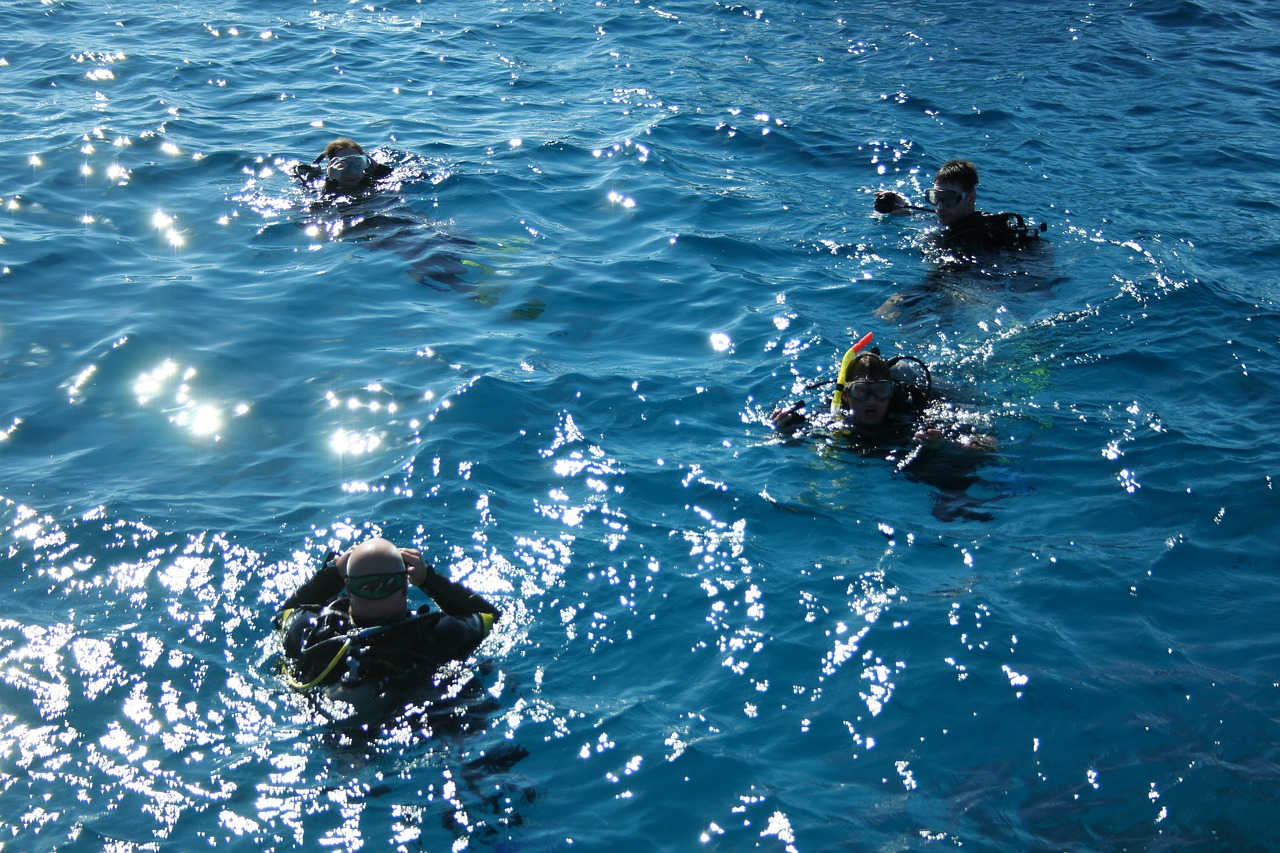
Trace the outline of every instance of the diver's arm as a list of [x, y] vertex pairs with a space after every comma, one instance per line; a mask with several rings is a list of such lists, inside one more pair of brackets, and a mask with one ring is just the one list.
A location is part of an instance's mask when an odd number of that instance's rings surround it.
[[345, 568], [346, 553], [337, 558], [329, 551], [321, 567], [281, 605], [280, 612], [302, 605], [320, 605], [327, 604], [341, 593], [345, 583], [340, 568]]
[[401, 548], [401, 554], [409, 571], [410, 580], [432, 598], [445, 613], [454, 616], [461, 616], [484, 613], [493, 616], [495, 620], [501, 617], [500, 611], [476, 593], [438, 573], [431, 564], [425, 561], [417, 549]]
[[325, 174], [324, 169], [314, 162], [312, 163], [299, 163], [291, 168], [291, 174], [298, 180], [305, 184], [309, 184], [319, 179], [323, 179]]
[[926, 449], [931, 450], [937, 450], [946, 444], [947, 439], [945, 433], [936, 428], [930, 427], [916, 432], [913, 439]]
[[995, 437], [983, 434], [968, 432], [961, 432], [953, 436], [949, 436], [942, 430], [935, 427], [926, 427], [916, 432], [913, 439], [927, 450], [939, 450], [944, 448], [970, 452], [992, 452], [998, 450], [998, 441]]

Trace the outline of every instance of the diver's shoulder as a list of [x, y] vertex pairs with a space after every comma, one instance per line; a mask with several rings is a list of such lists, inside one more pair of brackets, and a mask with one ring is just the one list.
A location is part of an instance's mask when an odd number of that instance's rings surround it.
[[940, 237], [947, 246], [968, 246], [998, 248], [1015, 248], [1027, 245], [1039, 239], [1040, 234], [1047, 229], [1047, 224], [1031, 222], [1020, 213], [1003, 211], [993, 213], [977, 210], [943, 230]]

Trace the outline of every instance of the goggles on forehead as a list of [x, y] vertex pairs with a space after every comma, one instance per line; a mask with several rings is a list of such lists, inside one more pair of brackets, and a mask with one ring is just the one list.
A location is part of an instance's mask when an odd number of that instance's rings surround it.
[[364, 575], [347, 578], [347, 589], [351, 595], [368, 600], [378, 600], [383, 599], [403, 590], [407, 587], [407, 574], [403, 572], [384, 573]]

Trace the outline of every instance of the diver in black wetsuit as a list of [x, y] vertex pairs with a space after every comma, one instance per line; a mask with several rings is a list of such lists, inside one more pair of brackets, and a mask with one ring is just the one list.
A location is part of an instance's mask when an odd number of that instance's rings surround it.
[[875, 192], [874, 210], [880, 213], [909, 215], [916, 211], [934, 212], [942, 229], [938, 236], [939, 243], [945, 248], [963, 250], [1001, 249], [1018, 248], [1037, 238], [1046, 227], [1042, 222], [1039, 228], [1029, 225], [1019, 213], [987, 213], [976, 209], [976, 191], [979, 181], [977, 168], [968, 160], [954, 159], [943, 164], [936, 174], [931, 188], [925, 191], [925, 201], [934, 206], [932, 210], [911, 205], [899, 192], [888, 190]]
[[1011, 251], [1018, 252], [1035, 247], [1047, 226], [1030, 224], [1020, 213], [988, 213], [976, 209], [978, 171], [970, 161], [955, 159], [942, 165], [924, 196], [933, 209], [911, 205], [898, 191], [878, 191], [873, 208], [880, 213], [910, 216], [915, 210], [935, 214], [940, 230], [927, 234], [922, 247], [931, 264], [923, 283], [891, 294], [875, 313], [883, 319], [896, 321], [905, 311], [942, 295], [953, 301], [963, 302], [971, 299], [986, 286], [1010, 283], [1002, 256]]
[[[465, 660], [489, 633], [501, 614], [492, 604], [465, 587], [442, 576], [413, 548], [399, 548], [385, 539], [372, 538], [335, 558], [331, 558], [285, 602], [273, 620], [292, 668], [290, 683], [297, 689], [339, 687], [347, 690], [342, 698], [363, 696], [356, 688], [367, 685], [384, 687], [393, 682], [416, 678], [429, 680], [437, 667], [450, 661]], [[407, 603], [407, 586], [410, 582], [428, 594], [444, 612], [432, 611], [427, 605], [410, 612]]]
[[[962, 422], [961, 413], [934, 391], [928, 366], [911, 355], [881, 359], [878, 349], [861, 350], [870, 340], [870, 335], [849, 349], [842, 360], [828, 411], [803, 414], [804, 401], [774, 411], [769, 417], [778, 433], [789, 438], [802, 434], [823, 442], [820, 446], [851, 451], [862, 456], [887, 458], [906, 478], [935, 487], [933, 515], [943, 520], [990, 520], [993, 516], [981, 509], [982, 502], [967, 496], [966, 490], [977, 481], [977, 470], [999, 445], [993, 436], [975, 432]], [[828, 380], [807, 386], [812, 389], [833, 384]]]
[[[770, 417], [775, 429], [788, 436], [805, 427], [817, 428], [857, 445], [918, 445], [925, 450], [938, 450], [949, 447], [982, 451], [995, 450], [995, 438], [961, 430], [946, 430], [928, 423], [926, 412], [932, 405], [941, 403], [941, 397], [934, 391], [928, 366], [913, 356], [897, 356], [882, 360], [878, 348], [862, 350], [870, 340], [870, 335], [845, 353], [834, 387], [829, 414], [816, 415], [811, 418], [802, 413], [803, 402], [773, 412]], [[809, 386], [815, 388], [830, 384], [828, 380]]]
[[311, 164], [300, 164], [294, 168], [293, 174], [307, 186], [317, 190], [323, 195], [352, 194], [369, 189], [380, 179], [392, 174], [393, 168], [374, 159], [354, 140], [346, 137], [336, 139], [329, 143], [321, 154]]
[[[477, 286], [466, 275], [474, 268], [457, 255], [458, 251], [475, 249], [475, 241], [440, 232], [431, 219], [407, 208], [398, 193], [401, 182], [421, 176], [415, 168], [402, 164], [395, 168], [374, 158], [355, 140], [344, 137], [333, 140], [313, 162], [297, 164], [286, 170], [317, 196], [308, 208], [317, 217], [303, 221], [303, 227], [320, 229], [331, 239], [356, 239], [368, 242], [371, 247], [390, 250], [412, 262], [407, 272], [414, 281], [437, 290], [473, 291]], [[380, 156], [406, 160], [398, 154], [382, 149]]]

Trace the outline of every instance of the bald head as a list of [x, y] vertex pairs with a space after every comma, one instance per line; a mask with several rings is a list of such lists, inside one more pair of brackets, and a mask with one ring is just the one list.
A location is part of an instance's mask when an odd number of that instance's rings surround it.
[[[372, 622], [403, 615], [407, 607], [407, 579], [405, 562], [398, 547], [387, 539], [375, 538], [361, 543], [350, 550], [346, 565], [352, 617], [358, 622]], [[353, 583], [360, 578], [382, 578], [384, 583]], [[392, 590], [398, 576], [399, 586]]]
[[366, 541], [352, 548], [347, 565], [347, 574], [351, 577], [358, 577], [375, 574], [384, 574], [405, 571], [405, 565], [399, 549], [394, 543], [382, 538], [375, 538]]

